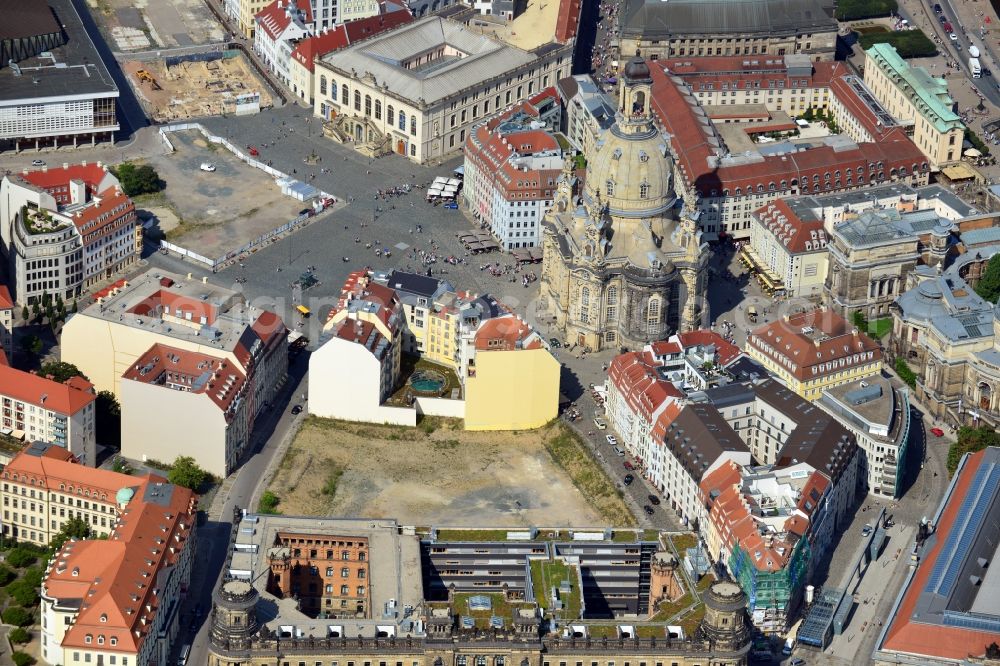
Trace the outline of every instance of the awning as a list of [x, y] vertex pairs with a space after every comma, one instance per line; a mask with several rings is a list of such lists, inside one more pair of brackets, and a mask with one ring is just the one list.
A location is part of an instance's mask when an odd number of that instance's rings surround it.
[[296, 310], [305, 316], [307, 316], [311, 315], [311, 311], [306, 307], [302, 305], [297, 305]]
[[975, 148], [969, 148], [964, 151], [963, 156], [974, 158], [982, 156], [982, 152]]

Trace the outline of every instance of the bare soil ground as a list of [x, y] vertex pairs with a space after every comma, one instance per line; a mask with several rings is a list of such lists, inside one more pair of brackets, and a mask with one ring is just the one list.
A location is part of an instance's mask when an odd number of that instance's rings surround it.
[[[165, 224], [163, 229], [169, 241], [210, 258], [218, 257], [293, 219], [306, 204], [284, 195], [269, 175], [242, 162], [224, 147], [208, 143], [197, 129], [170, 133], [169, 137], [176, 150], [171, 154], [151, 156], [148, 161], [166, 183], [162, 201], [153, 202], [139, 201], [142, 206], [152, 211], [156, 204], [169, 206], [177, 219]], [[198, 168], [204, 161], [215, 165], [216, 172], [204, 172]]]
[[310, 417], [301, 429], [268, 488], [281, 499], [277, 510], [289, 515], [369, 516], [395, 518], [404, 524], [470, 526], [591, 526], [628, 523], [633, 519], [618, 495], [599, 497], [597, 505], [589, 502], [570, 476], [549, 454], [546, 443], [564, 436], [562, 423], [527, 432], [466, 432], [457, 420], [425, 419], [417, 429], [352, 423]]

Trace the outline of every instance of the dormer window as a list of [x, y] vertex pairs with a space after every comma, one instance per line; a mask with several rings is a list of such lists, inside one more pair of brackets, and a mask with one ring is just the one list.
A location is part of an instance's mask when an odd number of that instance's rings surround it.
[[644, 181], [640, 185], [639, 190], [641, 199], [645, 199], [648, 198], [649, 190], [649, 183]]
[[613, 159], [618, 160], [622, 157], [622, 152], [620, 148], [616, 148], [613, 153], [612, 156]]
[[614, 196], [615, 190], [615, 184], [613, 180], [609, 179], [606, 182], [606, 186], [605, 190], [607, 196]]

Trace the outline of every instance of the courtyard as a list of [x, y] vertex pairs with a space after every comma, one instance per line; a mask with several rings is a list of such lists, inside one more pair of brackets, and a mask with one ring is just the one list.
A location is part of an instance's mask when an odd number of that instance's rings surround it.
[[[295, 218], [306, 204], [283, 194], [270, 175], [243, 162], [223, 146], [211, 143], [196, 129], [167, 133], [175, 152], [150, 157], [148, 161], [166, 184], [164, 191], [152, 197], [137, 199], [137, 205], [155, 215], [158, 221], [158, 230], [169, 242], [191, 250], [212, 260]], [[200, 166], [207, 163], [216, 167], [212, 172], [201, 171]]]
[[443, 525], [488, 527], [632, 525], [634, 520], [612, 484], [592, 459], [589, 465], [567, 448], [565, 426], [559, 422], [535, 431], [505, 432], [467, 432], [458, 420], [426, 418], [415, 428], [352, 423], [309, 417], [303, 424], [267, 488], [277, 499], [276, 511], [289, 515], [353, 515], [394, 518], [404, 524], [423, 526]]

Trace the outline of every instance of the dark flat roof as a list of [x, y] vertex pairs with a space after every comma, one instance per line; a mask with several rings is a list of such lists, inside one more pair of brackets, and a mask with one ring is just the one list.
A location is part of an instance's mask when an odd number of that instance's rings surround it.
[[49, 6], [44, 2], [20, 0], [0, 0], [0, 16], [4, 17], [0, 25], [0, 39], [18, 39], [50, 34], [60, 31], [60, 27]]
[[433, 296], [436, 292], [440, 283], [436, 278], [430, 277], [423, 275], [394, 270], [387, 276], [387, 286], [393, 289], [398, 289], [427, 297]]
[[[0, 70], [0, 102], [9, 102], [22, 99], [35, 101], [39, 98], [56, 98], [80, 95], [108, 95], [117, 96], [118, 89], [91, 40], [70, 0], [49, 0], [48, 4], [53, 10], [67, 37], [67, 44], [51, 50], [54, 60], [47, 58], [30, 58], [17, 63], [22, 75], [16, 76], [13, 68], [5, 64]], [[0, 15], [6, 19], [5, 5], [12, 1], [17, 5], [17, 0], [0, 0]]]
[[623, 36], [653, 38], [677, 35], [760, 34], [767, 36], [794, 33], [835, 32], [838, 28], [837, 22], [830, 16], [820, 0], [626, 0], [621, 9], [620, 24]]

